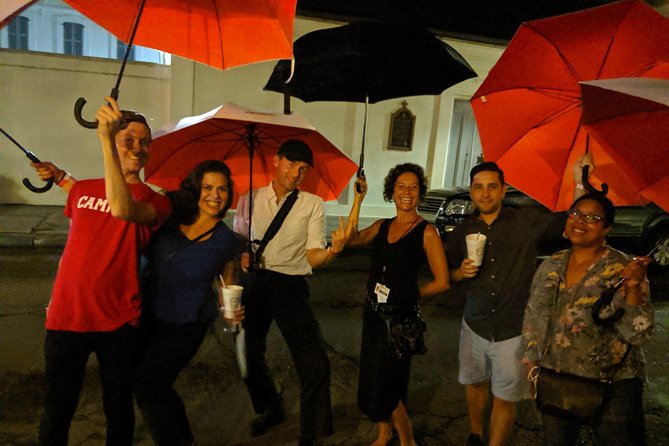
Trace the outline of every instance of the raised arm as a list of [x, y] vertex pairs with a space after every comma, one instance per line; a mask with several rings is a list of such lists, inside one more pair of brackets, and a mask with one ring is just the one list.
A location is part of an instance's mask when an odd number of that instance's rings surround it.
[[[122, 113], [116, 101], [110, 97], [106, 97], [108, 104], [103, 105], [96, 113], [96, 118], [98, 122], [97, 134], [101, 144], [103, 157], [106, 195], [112, 215], [123, 220], [144, 224], [151, 224], [157, 219], [157, 211], [151, 204], [141, 201], [135, 201], [128, 187], [128, 182], [136, 183], [140, 182], [139, 173], [144, 164], [124, 169], [119, 158], [119, 151], [117, 145], [117, 139]], [[120, 142], [123, 146], [124, 152], [129, 152], [125, 156], [131, 161], [135, 158], [145, 158], [146, 154], [142, 153], [132, 154], [141, 150], [146, 150], [145, 142], [130, 135], [121, 135]]]
[[369, 227], [361, 231], [358, 230], [359, 217], [361, 206], [368, 189], [365, 177], [361, 176], [356, 180], [354, 190], [354, 200], [347, 222], [346, 229], [349, 233], [348, 246], [356, 247], [369, 245], [377, 234], [382, 220], [377, 221]]

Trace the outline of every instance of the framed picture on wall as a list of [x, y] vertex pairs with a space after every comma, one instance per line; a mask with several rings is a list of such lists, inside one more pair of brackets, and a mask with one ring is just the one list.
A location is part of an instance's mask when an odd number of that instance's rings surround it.
[[388, 150], [412, 151], [412, 148], [415, 124], [416, 117], [408, 108], [408, 104], [405, 100], [401, 102], [402, 107], [392, 113], [390, 120], [390, 132], [388, 142]]

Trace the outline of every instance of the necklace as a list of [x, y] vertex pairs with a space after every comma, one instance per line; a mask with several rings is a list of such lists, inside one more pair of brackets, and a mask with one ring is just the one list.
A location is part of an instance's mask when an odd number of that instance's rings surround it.
[[405, 237], [408, 233], [414, 226], [420, 217], [418, 214], [411, 224], [405, 231], [402, 235], [403, 236], [399, 237], [395, 242], [392, 243], [396, 243], [398, 242]]

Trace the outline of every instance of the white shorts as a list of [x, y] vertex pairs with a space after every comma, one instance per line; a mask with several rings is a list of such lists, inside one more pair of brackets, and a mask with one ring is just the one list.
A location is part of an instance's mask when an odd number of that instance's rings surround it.
[[520, 361], [522, 352], [521, 347], [522, 335], [497, 342], [489, 341], [476, 334], [463, 319], [460, 335], [459, 354], [459, 382], [464, 385], [480, 383], [486, 381], [490, 381], [493, 395], [503, 400], [513, 402], [531, 398], [529, 384], [525, 377], [524, 368]]

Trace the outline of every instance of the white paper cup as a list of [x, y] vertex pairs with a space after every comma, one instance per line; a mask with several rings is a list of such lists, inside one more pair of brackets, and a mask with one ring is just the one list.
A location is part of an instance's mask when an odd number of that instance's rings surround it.
[[487, 238], [485, 235], [478, 233], [476, 234], [470, 234], [466, 235], [466, 239], [467, 255], [468, 258], [474, 260], [474, 265], [479, 266], [482, 264], [485, 246]]
[[233, 285], [221, 288], [223, 299], [224, 318], [229, 319], [234, 319], [236, 313], [239, 309], [241, 304], [241, 299], [243, 290], [243, 286]]

